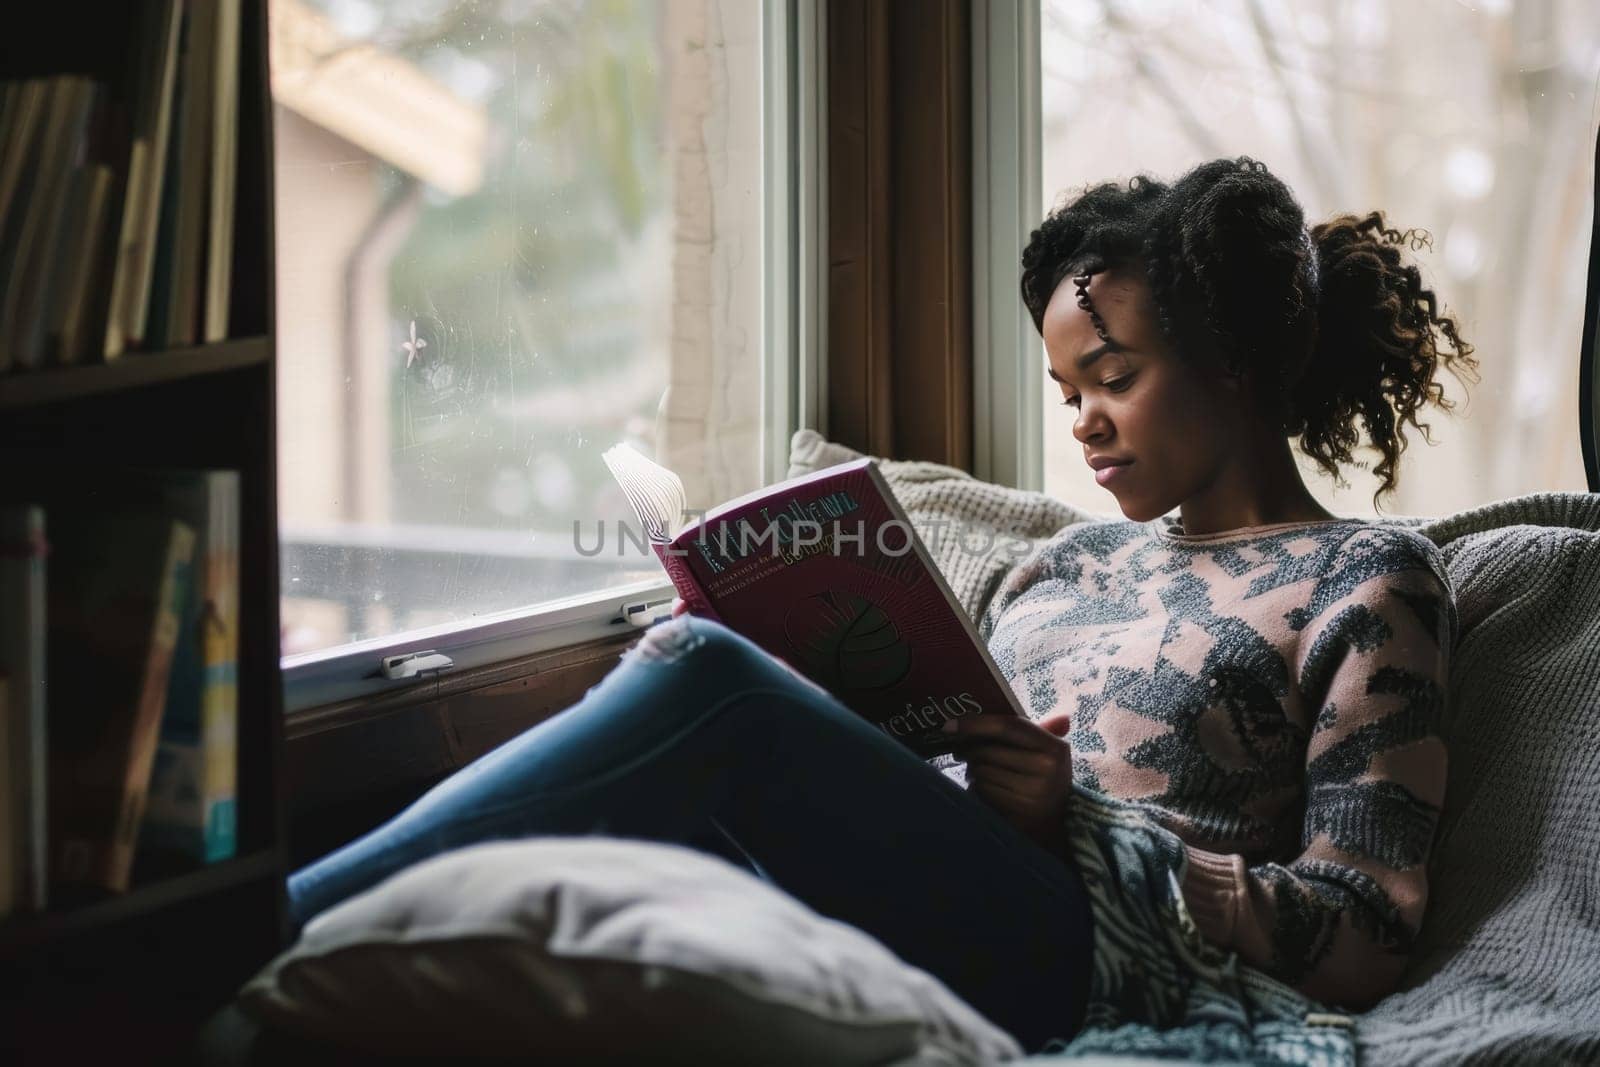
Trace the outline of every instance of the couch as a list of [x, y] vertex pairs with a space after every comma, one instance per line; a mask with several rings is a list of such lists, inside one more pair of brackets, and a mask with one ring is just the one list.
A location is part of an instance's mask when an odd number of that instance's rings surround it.
[[[842, 1053], [837, 1032], [813, 1062], [957, 1063], [1015, 1058], [1027, 1063], [1284, 1062], [1315, 1063], [1600, 1063], [1600, 495], [1547, 493], [1520, 497], [1442, 518], [1405, 517], [1383, 520], [1412, 527], [1441, 547], [1458, 602], [1460, 630], [1453, 663], [1446, 731], [1451, 757], [1446, 801], [1430, 866], [1431, 902], [1418, 944], [1396, 992], [1362, 1015], [1349, 1015], [1312, 1003], [1201, 941], [1174, 900], [1181, 853], [1169, 835], [1113, 804], [1084, 803], [1098, 832], [1082, 838], [1080, 859], [1099, 870], [1130, 903], [1129, 935], [1141, 946], [1118, 962], [1119, 995], [1138, 1002], [1140, 981], [1170, 984], [1171, 956], [1191, 956], [1210, 979], [1152, 995], [1125, 1020], [1023, 1061], [962, 1013], [919, 973], [904, 968], [925, 1014], [915, 1041], [855, 1057]], [[1077, 510], [1049, 497], [985, 483], [937, 464], [880, 460], [881, 470], [918, 527], [988, 528], [1037, 545], [1066, 525], [1112, 518]], [[278, 994], [286, 984], [280, 959], [239, 1002], [213, 1024], [205, 1045], [210, 1062], [265, 1062], [291, 1048], [298, 1059], [328, 1046], [293, 1034], [297, 1015], [262, 1010], [262, 988]], [[973, 552], [972, 541], [947, 536], [929, 547], [964, 608], [976, 617], [1017, 558], [1015, 551]], [[859, 455], [803, 430], [792, 441], [791, 476]], [[813, 1011], [840, 1011], [839, 999], [870, 997], [863, 988], [830, 988]], [[741, 893], [705, 871], [721, 892]], [[964, 1044], [945, 1032], [968, 1026]], [[702, 1044], [686, 1060], [708, 1060]], [[343, 1053], [327, 1062], [358, 1062]], [[744, 979], [755, 965], [740, 961]]]

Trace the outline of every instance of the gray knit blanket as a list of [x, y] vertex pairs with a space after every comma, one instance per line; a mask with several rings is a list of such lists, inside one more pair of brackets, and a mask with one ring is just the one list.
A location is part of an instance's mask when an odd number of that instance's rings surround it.
[[[1453, 655], [1446, 732], [1450, 761], [1446, 800], [1430, 865], [1430, 903], [1419, 940], [1398, 991], [1356, 1019], [1356, 1048], [1365, 1064], [1600, 1064], [1600, 494], [1534, 494], [1441, 518], [1385, 519], [1415, 529], [1441, 546], [1457, 602], [1461, 630]], [[1102, 519], [1045, 496], [985, 483], [953, 468], [928, 463], [879, 461], [882, 469], [966, 610], [976, 617], [1023, 551], [1072, 523]], [[853, 458], [860, 454], [802, 430], [791, 443], [791, 476]], [[1124, 1063], [1155, 1062], [1145, 1047]]]
[[1358, 1048], [1367, 1062], [1419, 1064], [1600, 1063], [1600, 494], [1535, 494], [1432, 521], [1407, 521], [1441, 547], [1455, 590], [1462, 629], [1454, 652], [1446, 736], [1451, 758], [1446, 798], [1430, 869], [1430, 903], [1418, 944], [1399, 990], [1357, 1020]]

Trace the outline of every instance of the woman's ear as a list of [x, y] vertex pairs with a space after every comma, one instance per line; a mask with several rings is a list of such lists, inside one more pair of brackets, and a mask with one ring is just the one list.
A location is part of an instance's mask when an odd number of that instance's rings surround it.
[[1235, 390], [1241, 389], [1247, 369], [1237, 355], [1226, 350], [1219, 345], [1201, 353], [1195, 353], [1198, 357], [1192, 365], [1203, 377], [1215, 383], [1225, 384]]

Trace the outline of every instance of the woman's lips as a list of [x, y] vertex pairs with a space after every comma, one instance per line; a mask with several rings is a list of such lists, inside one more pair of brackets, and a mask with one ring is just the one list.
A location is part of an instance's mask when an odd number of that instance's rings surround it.
[[1095, 472], [1095, 479], [1100, 486], [1106, 486], [1124, 475], [1127, 468], [1131, 465], [1132, 461], [1105, 467]]

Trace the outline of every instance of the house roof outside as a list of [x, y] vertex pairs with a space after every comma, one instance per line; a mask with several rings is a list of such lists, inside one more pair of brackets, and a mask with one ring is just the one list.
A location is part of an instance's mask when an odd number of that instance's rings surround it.
[[270, 57], [273, 95], [279, 103], [349, 142], [443, 192], [458, 196], [474, 192], [482, 183], [490, 131], [489, 119], [483, 108], [461, 98], [411, 62], [380, 47], [347, 39], [329, 19], [300, 0], [275, 0], [270, 23]]

